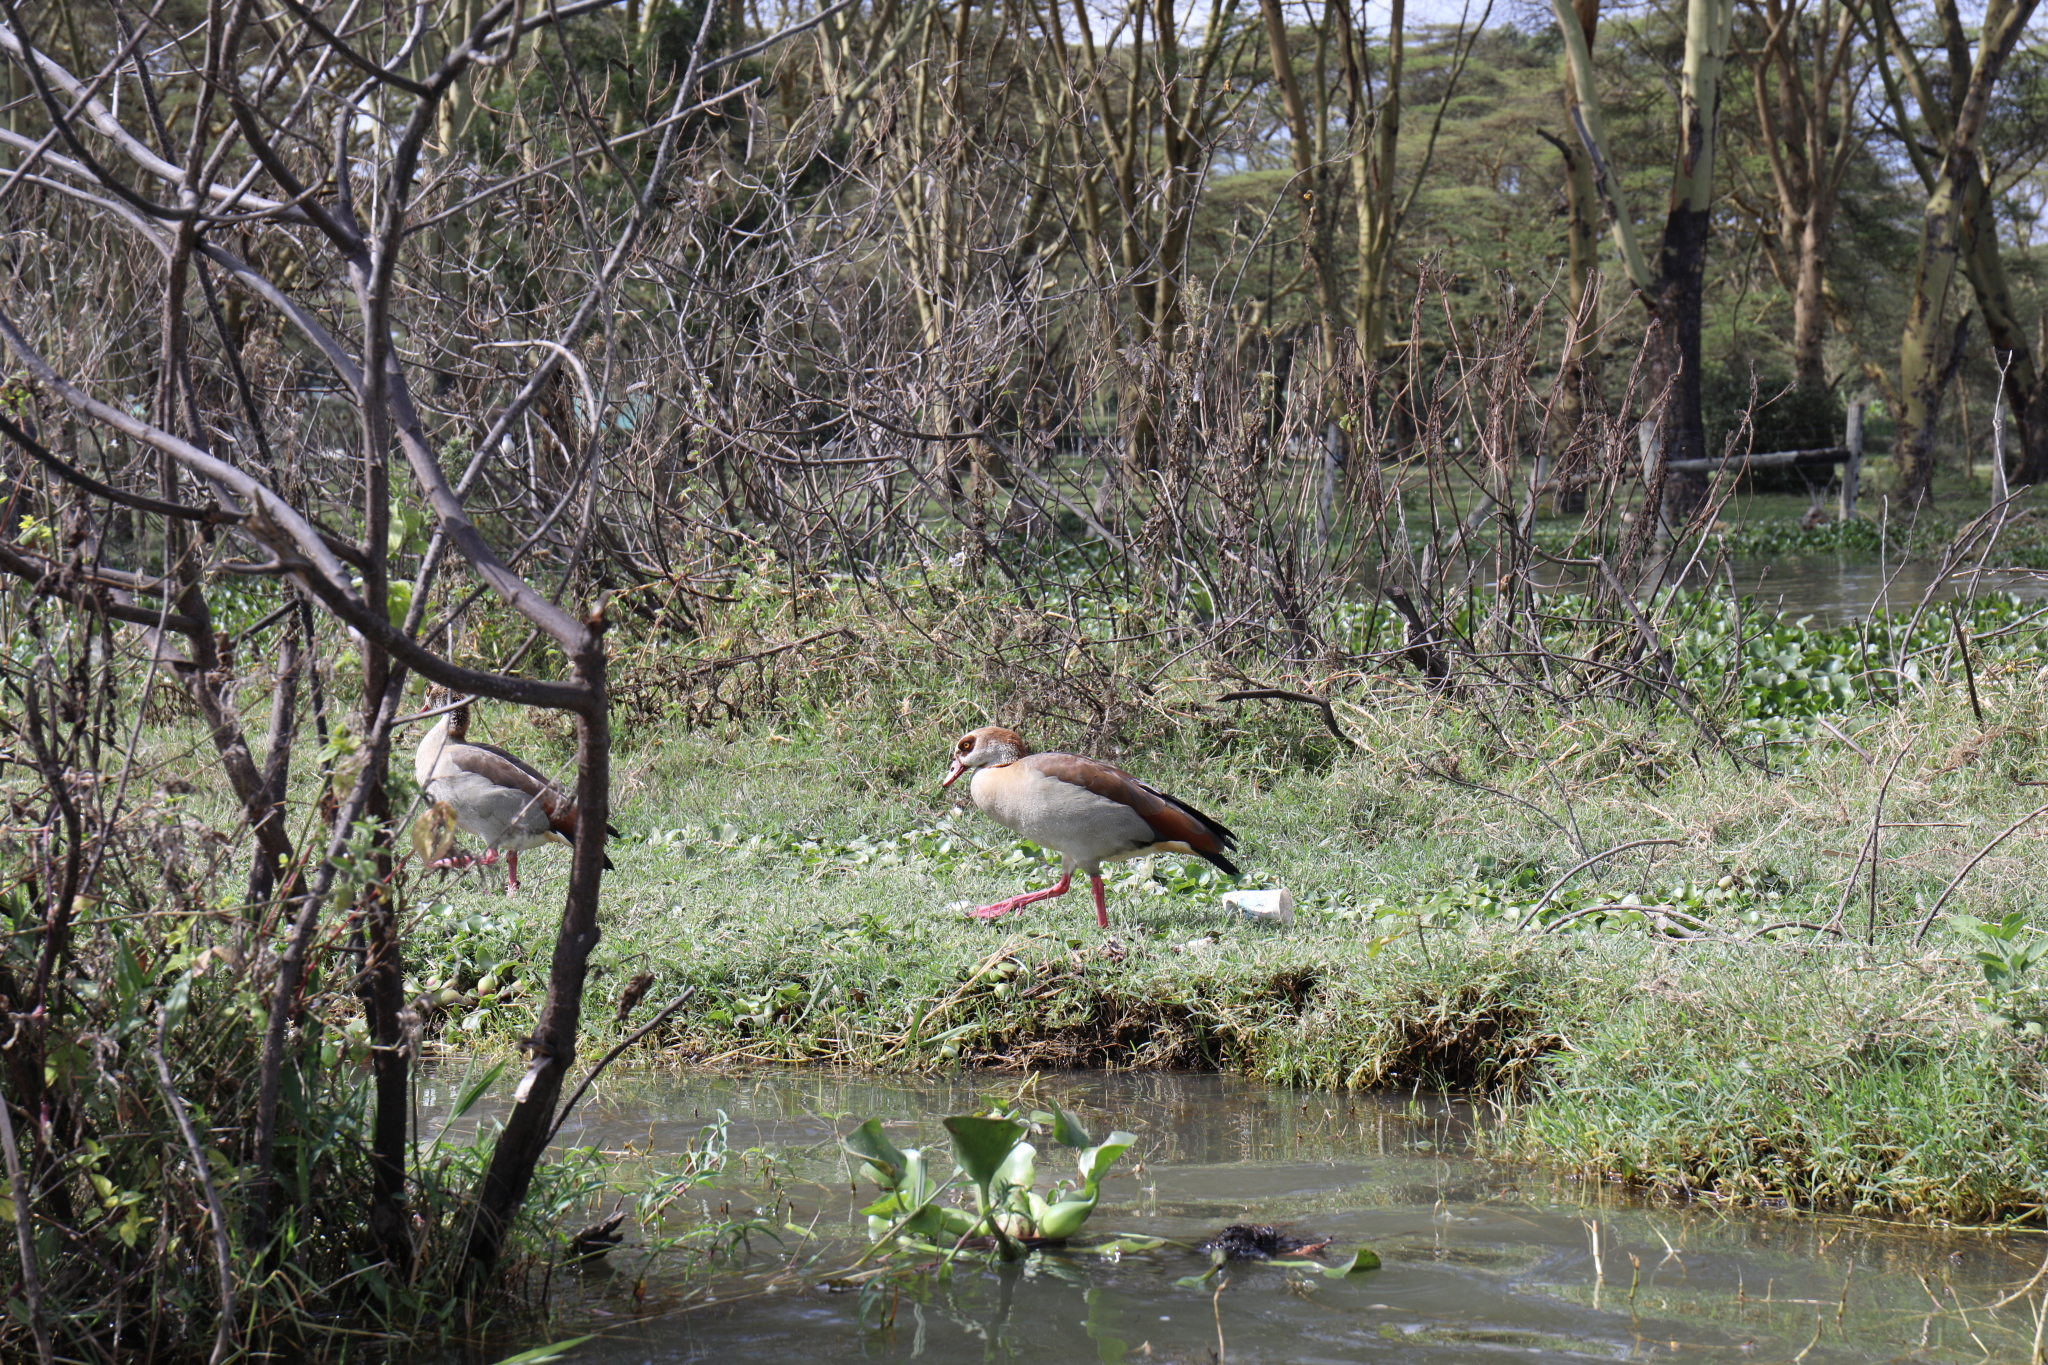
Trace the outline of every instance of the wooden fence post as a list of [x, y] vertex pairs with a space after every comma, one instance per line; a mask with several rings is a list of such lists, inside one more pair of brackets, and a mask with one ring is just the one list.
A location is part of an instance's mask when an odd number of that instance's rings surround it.
[[1865, 403], [1857, 402], [1848, 406], [1845, 444], [1849, 453], [1844, 466], [1840, 495], [1839, 516], [1843, 521], [1852, 518], [1855, 512], [1861, 463], [1863, 459]]
[[1322, 444], [1322, 481], [1318, 500], [1317, 523], [1317, 537], [1319, 546], [1326, 550], [1330, 544], [1332, 512], [1337, 490], [1338, 472], [1344, 459], [1343, 434], [1338, 422], [1332, 420], [1327, 423]]
[[[1658, 438], [1658, 419], [1645, 417], [1638, 425], [1636, 431], [1642, 465], [1642, 476], [1645, 487], [1656, 485], [1659, 465], [1664, 453]], [[1653, 510], [1655, 543], [1662, 545], [1669, 539], [1669, 526], [1665, 516], [1664, 498], [1660, 495]]]
[[1994, 504], [2004, 502], [2009, 495], [2005, 462], [2005, 442], [2006, 422], [2003, 403], [2003, 374], [2001, 374], [2001, 385], [1995, 393], [1992, 427], [1993, 435], [1993, 455], [1991, 477], [1991, 497]]

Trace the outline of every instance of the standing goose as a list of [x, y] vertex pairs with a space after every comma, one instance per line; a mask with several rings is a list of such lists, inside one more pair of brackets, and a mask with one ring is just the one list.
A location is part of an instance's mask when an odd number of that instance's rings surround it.
[[[506, 854], [508, 873], [507, 895], [517, 891], [517, 861], [520, 851], [550, 843], [574, 844], [578, 825], [578, 809], [572, 797], [530, 766], [498, 746], [468, 740], [469, 703], [456, 705], [422, 738], [415, 757], [415, 778], [430, 800], [448, 804], [459, 828], [486, 842], [487, 852], [481, 860], [464, 855], [444, 859], [435, 866], [464, 867], [477, 863], [494, 865], [501, 850]], [[608, 871], [614, 866], [607, 856], [603, 865]]]
[[978, 918], [995, 918], [1032, 902], [1066, 894], [1075, 868], [1088, 872], [1100, 926], [1108, 927], [1101, 864], [1160, 850], [1198, 856], [1233, 876], [1239, 871], [1224, 855], [1235, 846], [1235, 835], [1219, 822], [1109, 764], [1067, 753], [1033, 753], [1017, 733], [998, 727], [986, 727], [964, 734], [955, 745], [952, 767], [941, 786], [948, 787], [969, 769], [975, 773], [969, 790], [976, 806], [1000, 824], [1062, 856], [1064, 873], [1055, 887], [1019, 895], [970, 912]]

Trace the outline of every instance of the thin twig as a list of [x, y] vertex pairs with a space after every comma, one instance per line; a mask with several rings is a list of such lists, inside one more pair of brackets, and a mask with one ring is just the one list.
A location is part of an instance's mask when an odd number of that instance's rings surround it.
[[175, 1085], [162, 1049], [168, 1024], [168, 1014], [159, 1008], [155, 1042], [150, 1049], [165, 1100], [175, 1116], [206, 1199], [213, 1228], [220, 1298], [219, 1317], [210, 1365], [220, 1365], [231, 1355], [231, 1337], [236, 1318], [233, 1256], [226, 1214], [203, 1148]]
[[1560, 822], [1533, 802], [1487, 784], [1475, 782], [1432, 767], [1424, 762], [1415, 766], [1421, 773], [1456, 786], [1493, 795], [1521, 806], [1533, 813], [1571, 840], [1581, 854], [1585, 852], [1584, 845], [1577, 832]]
[[1878, 843], [1881, 838], [1883, 808], [1886, 797], [1900, 763], [1913, 747], [1910, 738], [1894, 756], [1878, 794], [1870, 828], [1845, 885], [1837, 910], [1827, 923], [1831, 930], [1838, 930], [1844, 918], [1848, 902], [1854, 893], [1858, 872], [1862, 869], [1866, 856], [1872, 861], [1871, 892], [1871, 937], [1874, 942], [1876, 860], [1879, 855]]
[[2023, 816], [1993, 839], [1960, 870], [1926, 913], [1915, 933], [1912, 943], [1918, 945], [1946, 901], [1970, 872], [2000, 844], [2030, 821], [2048, 812], [2048, 805], [2043, 805]]
[[1549, 933], [1582, 919], [1598, 914], [1634, 911], [1645, 915], [1668, 913], [1676, 907], [1668, 905], [1647, 905], [1610, 902], [1582, 907], [1567, 914], [1543, 927], [1543, 932]]
[[22, 1275], [22, 1291], [27, 1307], [40, 1365], [52, 1365], [54, 1357], [53, 1345], [45, 1315], [33, 1237], [31, 1190], [20, 1160], [13, 1127], [6, 1100], [0, 1096], [0, 1148], [4, 1154], [14, 1206], [14, 1218]]
[[693, 984], [686, 988], [647, 1023], [619, 1043], [594, 1065], [583, 1081], [562, 1106], [543, 1146], [552, 1143], [576, 1105], [601, 1073], [626, 1050], [639, 1041], [665, 1021], [694, 995], [696, 988]]
[[1827, 731], [1858, 754], [1867, 763], [1874, 762], [1873, 756], [1853, 739], [1838, 728], [1824, 717], [1815, 716], [1815, 723]]
[[1681, 845], [1686, 841], [1667, 838], [1654, 838], [1634, 841], [1613, 847], [1585, 858], [1561, 875], [1515, 925], [1518, 931], [1526, 927], [1573, 877], [1591, 865], [1612, 856], [1642, 847], [1661, 845]]
[[2044, 1255], [2042, 1263], [2030, 1280], [2020, 1287], [2004, 1297], [1985, 1306], [1987, 1311], [1995, 1311], [2007, 1306], [2031, 1292], [2048, 1274], [2048, 1255]]
[[1982, 729], [1986, 724], [1983, 709], [1978, 695], [1971, 658], [1968, 634], [1961, 618], [1960, 609], [1952, 610], [1952, 623], [1960, 652], [1970, 703], [1978, 726]]
[[1339, 741], [1355, 752], [1360, 746], [1342, 731], [1334, 715], [1331, 703], [1328, 699], [1309, 694], [1274, 688], [1257, 688], [1224, 694], [1216, 700], [1223, 702], [1258, 699], [1284, 700], [1311, 706], [1319, 709], [1326, 726]]

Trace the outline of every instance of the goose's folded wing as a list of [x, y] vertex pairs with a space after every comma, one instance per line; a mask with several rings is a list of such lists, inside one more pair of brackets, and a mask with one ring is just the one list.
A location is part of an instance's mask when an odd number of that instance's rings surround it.
[[1162, 792], [1114, 766], [1080, 756], [1061, 753], [1032, 754], [1014, 766], [1087, 790], [1106, 801], [1125, 807], [1150, 828], [1155, 844], [1184, 846], [1190, 852], [1221, 855], [1235, 845], [1235, 837], [1230, 830], [1180, 800]]

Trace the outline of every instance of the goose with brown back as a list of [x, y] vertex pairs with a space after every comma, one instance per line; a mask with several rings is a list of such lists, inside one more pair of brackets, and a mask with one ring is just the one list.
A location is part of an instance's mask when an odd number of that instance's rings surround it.
[[[476, 863], [492, 865], [503, 852], [508, 872], [507, 895], [517, 891], [517, 860], [521, 851], [549, 843], [574, 844], [579, 823], [577, 805], [571, 796], [532, 767], [500, 747], [468, 739], [469, 705], [465, 702], [450, 709], [421, 741], [415, 755], [415, 778], [430, 800], [444, 802], [453, 810], [457, 827], [483, 841], [488, 851], [480, 860], [461, 855], [441, 860], [435, 866], [464, 867]], [[607, 856], [603, 865], [608, 871], [614, 866]], [[607, 825], [607, 833], [616, 837], [618, 831]]]
[[948, 787], [966, 772], [974, 773], [969, 791], [976, 806], [1000, 824], [1062, 856], [1063, 874], [1054, 888], [1022, 894], [970, 912], [978, 918], [995, 918], [1030, 903], [1066, 894], [1076, 868], [1088, 873], [1100, 925], [1108, 927], [1101, 865], [1147, 853], [1171, 852], [1200, 857], [1234, 877], [1239, 871], [1226, 855], [1237, 843], [1231, 830], [1180, 800], [1107, 763], [1068, 753], [1033, 753], [1018, 734], [997, 726], [967, 732], [956, 742], [951, 769], [941, 786]]

